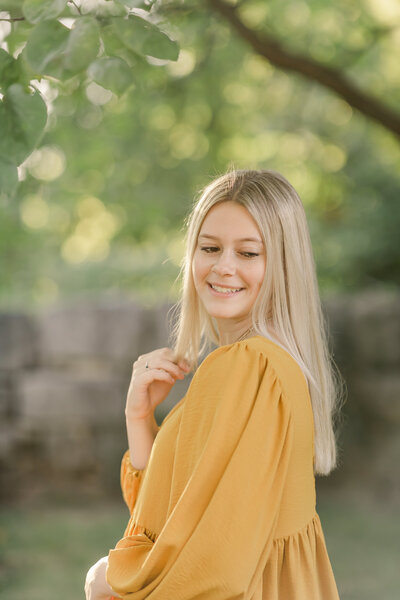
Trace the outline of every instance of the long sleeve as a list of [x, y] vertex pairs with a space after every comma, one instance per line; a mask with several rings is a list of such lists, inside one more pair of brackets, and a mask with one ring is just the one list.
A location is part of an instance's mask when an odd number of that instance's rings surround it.
[[205, 359], [194, 376], [186, 397], [179, 429], [170, 497], [171, 509], [164, 526], [154, 542], [144, 533], [126, 536], [110, 551], [107, 579], [112, 588], [125, 600], [139, 600], [150, 597], [154, 600], [228, 600], [251, 597], [270, 553], [293, 442], [293, 432], [291, 408], [280, 381], [266, 355], [243, 343], [219, 348]]
[[143, 473], [143, 469], [135, 469], [132, 465], [130, 459], [129, 448], [124, 454], [121, 463], [120, 478], [122, 494], [131, 515], [135, 504]]
[[[130, 458], [130, 452], [128, 448], [122, 458], [120, 472], [120, 480], [122, 495], [131, 515], [134, 509], [140, 486], [145, 472], [145, 468], [141, 469], [136, 469], [132, 464]], [[157, 426], [157, 434], [160, 428], [161, 427]]]

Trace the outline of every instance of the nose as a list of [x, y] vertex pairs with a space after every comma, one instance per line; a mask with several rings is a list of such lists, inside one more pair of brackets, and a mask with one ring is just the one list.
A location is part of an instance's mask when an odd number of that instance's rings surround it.
[[234, 275], [236, 268], [235, 261], [231, 253], [227, 252], [222, 252], [219, 256], [215, 256], [215, 263], [210, 270], [220, 275]]

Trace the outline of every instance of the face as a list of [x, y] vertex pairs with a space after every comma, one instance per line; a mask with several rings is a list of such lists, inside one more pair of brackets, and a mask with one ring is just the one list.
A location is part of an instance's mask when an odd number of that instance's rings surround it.
[[218, 326], [227, 330], [228, 326], [238, 327], [246, 324], [251, 325], [251, 309], [256, 299], [263, 280], [266, 266], [265, 250], [258, 226], [245, 207], [231, 201], [226, 201], [214, 205], [206, 215], [200, 230], [194, 255], [192, 267], [195, 287], [202, 303], [209, 315], [217, 319]]

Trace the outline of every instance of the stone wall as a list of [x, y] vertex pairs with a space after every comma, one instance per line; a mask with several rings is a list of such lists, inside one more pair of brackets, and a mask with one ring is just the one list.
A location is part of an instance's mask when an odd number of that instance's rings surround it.
[[394, 291], [375, 291], [352, 295], [333, 297], [323, 303], [330, 324], [332, 343], [335, 359], [347, 384], [348, 397], [343, 409], [343, 420], [339, 436], [340, 457], [341, 465], [327, 478], [319, 478], [319, 484], [333, 489], [337, 488], [360, 489], [364, 495], [384, 504], [400, 502], [400, 479], [398, 475], [398, 464], [400, 456], [400, 292]]
[[[138, 355], [168, 344], [167, 315], [170, 305], [163, 304], [153, 309], [146, 309], [123, 297], [100, 297], [57, 306], [40, 314], [25, 314], [9, 311], [0, 314], [0, 502], [27, 502], [44, 494], [93, 495], [106, 496], [119, 494], [119, 463], [127, 444], [124, 420], [124, 408], [133, 363]], [[340, 467], [329, 476], [317, 479], [317, 486], [335, 489], [350, 486], [364, 487], [367, 493], [386, 500], [399, 498], [399, 484], [396, 475], [397, 461], [400, 454], [400, 293], [377, 292], [352, 296], [336, 296], [324, 300], [324, 309], [328, 320], [335, 360], [347, 384], [348, 395], [339, 432]], [[159, 424], [172, 407], [185, 393], [192, 377], [188, 375], [183, 382], [178, 380], [165, 402], [156, 409], [156, 419]]]

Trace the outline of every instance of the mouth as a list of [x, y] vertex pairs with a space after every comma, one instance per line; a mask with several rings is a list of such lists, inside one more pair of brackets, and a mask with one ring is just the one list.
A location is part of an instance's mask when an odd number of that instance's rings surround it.
[[207, 284], [212, 294], [221, 297], [231, 297], [236, 295], [240, 293], [245, 288], [229, 288], [222, 286], [215, 286], [207, 282]]

